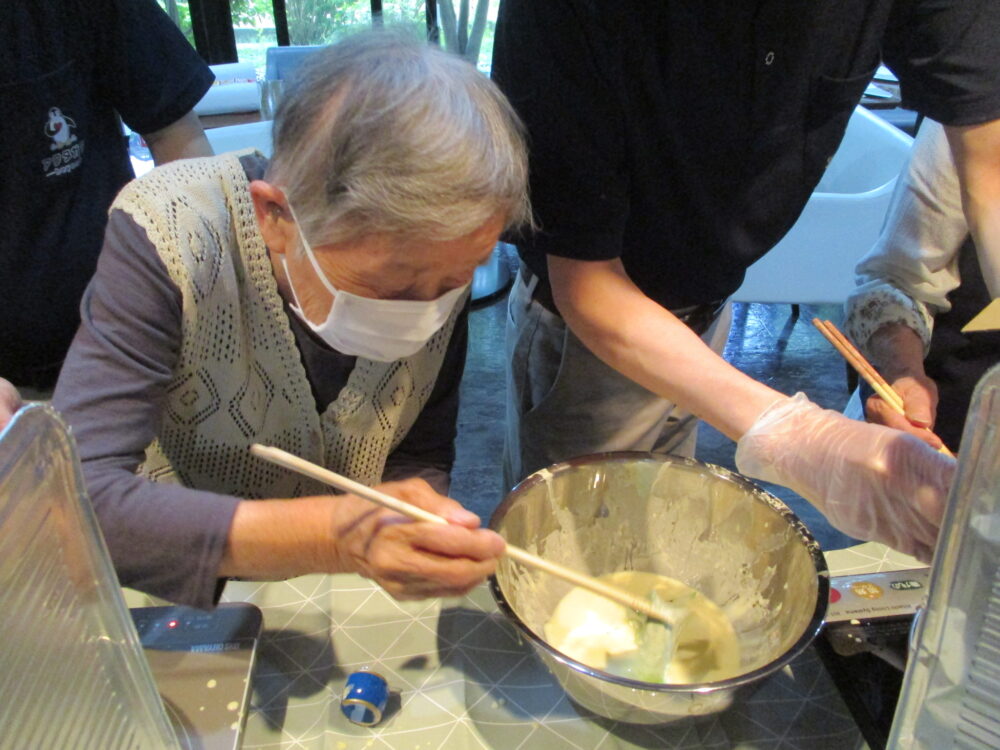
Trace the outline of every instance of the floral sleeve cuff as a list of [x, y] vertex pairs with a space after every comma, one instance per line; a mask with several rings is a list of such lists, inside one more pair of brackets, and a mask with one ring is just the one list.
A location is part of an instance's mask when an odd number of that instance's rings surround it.
[[888, 324], [897, 323], [907, 326], [916, 332], [923, 342], [925, 354], [928, 350], [933, 323], [933, 319], [925, 305], [911, 298], [903, 292], [885, 283], [861, 285], [846, 301], [845, 333], [866, 356], [871, 356], [868, 347], [869, 338], [880, 328]]

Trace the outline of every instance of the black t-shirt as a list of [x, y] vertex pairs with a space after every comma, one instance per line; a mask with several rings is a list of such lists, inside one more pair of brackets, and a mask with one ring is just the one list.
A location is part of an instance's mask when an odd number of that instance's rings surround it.
[[818, 0], [811, 2], [600, 0], [502, 0], [494, 49], [493, 76], [526, 122], [530, 138], [532, 200], [540, 230], [517, 242], [523, 259], [535, 274], [546, 279], [546, 254], [594, 261], [621, 257], [628, 274], [647, 295], [671, 309], [723, 299], [740, 286], [746, 267], [772, 247], [794, 223], [839, 144], [849, 118], [881, 58], [901, 79], [904, 104], [949, 125], [973, 124], [1000, 117], [1000, 4], [993, 0]]
[[925, 372], [937, 382], [939, 394], [935, 431], [953, 451], [958, 451], [973, 390], [984, 374], [993, 366], [1000, 362], [1000, 331], [981, 331], [964, 333], [961, 329], [988, 305], [991, 298], [982, 275], [975, 247], [970, 238], [964, 244], [959, 253], [959, 270], [961, 285], [947, 296], [952, 306], [950, 311], [935, 316], [930, 348], [925, 363]]
[[79, 322], [79, 303], [84, 289], [95, 269], [111, 200], [133, 175], [118, 115], [136, 132], [149, 133], [167, 126], [191, 110], [212, 83], [212, 73], [154, 0], [7, 0], [0, 15], [0, 167], [3, 175], [0, 191], [0, 375], [20, 385], [51, 388]]

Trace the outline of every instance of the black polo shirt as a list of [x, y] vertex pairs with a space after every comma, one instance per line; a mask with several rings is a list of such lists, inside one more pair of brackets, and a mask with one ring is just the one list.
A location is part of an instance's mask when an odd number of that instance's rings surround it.
[[0, 16], [0, 225], [0, 375], [18, 385], [51, 388], [79, 322], [79, 306], [84, 288], [94, 272], [111, 203], [120, 188], [134, 176], [118, 115], [135, 131], [148, 134], [169, 125], [191, 110], [214, 80], [211, 71], [154, 0], [5, 0]]
[[[961, 285], [947, 296], [952, 308], [935, 316], [929, 351], [925, 360], [925, 372], [938, 386], [938, 401], [934, 430], [951, 450], [958, 452], [974, 388], [987, 371], [1000, 362], [1000, 330], [963, 332], [962, 328], [984, 309], [992, 300], [984, 279], [974, 243], [968, 238], [959, 251], [958, 266]], [[868, 391], [863, 394], [865, 399], [873, 392]]]
[[537, 275], [546, 278], [545, 254], [589, 260], [621, 258], [629, 275], [649, 297], [671, 308], [723, 299], [740, 286], [746, 267], [772, 247], [794, 223], [839, 144], [851, 114], [881, 59], [900, 77], [904, 104], [949, 125], [973, 124], [1000, 117], [1000, 4], [994, 0], [826, 0], [759, 2], [749, 0], [502, 0], [494, 49], [493, 76], [526, 122], [530, 137], [532, 199], [540, 231], [517, 242], [523, 259]]

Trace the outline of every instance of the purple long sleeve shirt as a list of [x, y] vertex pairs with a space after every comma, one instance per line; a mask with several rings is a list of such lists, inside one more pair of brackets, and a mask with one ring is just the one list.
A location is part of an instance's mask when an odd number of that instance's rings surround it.
[[[79, 450], [86, 485], [122, 584], [177, 602], [207, 608], [217, 601], [224, 583], [217, 575], [238, 498], [171, 484], [157, 484], [135, 473], [161, 425], [163, 401], [178, 359], [182, 334], [181, 294], [144, 230], [121, 210], [110, 214], [103, 251], [81, 304], [81, 323], [61, 373], [52, 402], [71, 426]], [[440, 492], [446, 492], [454, 451], [459, 389], [467, 342], [467, 309], [458, 321], [430, 399], [406, 437], [388, 459], [383, 479], [423, 476]], [[319, 411], [335, 400], [354, 366], [355, 358], [327, 348], [285, 307]], [[261, 177], [267, 162], [253, 156], [241, 159], [250, 179]]]

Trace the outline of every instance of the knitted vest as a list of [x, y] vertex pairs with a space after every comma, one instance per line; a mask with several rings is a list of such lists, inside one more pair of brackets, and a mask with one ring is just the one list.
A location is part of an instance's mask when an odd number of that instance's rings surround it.
[[319, 414], [276, 284], [269, 258], [257, 225], [247, 179], [236, 154], [176, 161], [126, 185], [113, 206], [127, 212], [147, 233], [182, 297], [182, 334], [178, 363], [167, 389], [158, 436], [147, 449], [139, 473], [157, 482], [167, 481], [244, 498], [285, 497], [330, 493], [331, 489], [249, 455], [248, 447], [255, 442], [276, 446], [369, 485], [379, 482], [387, 457], [408, 432], [431, 394], [460, 306], [440, 331], [414, 356], [387, 363], [358, 358], [345, 386], [323, 413]]

